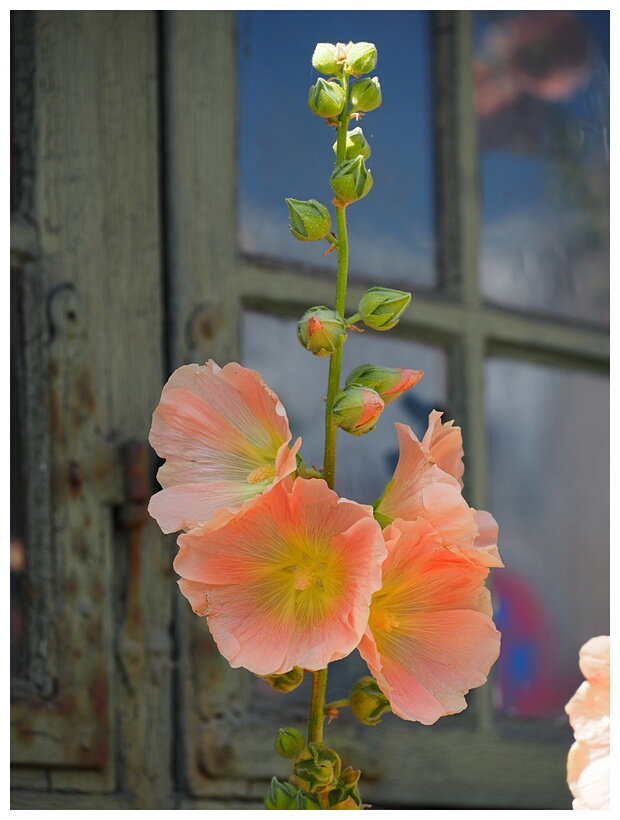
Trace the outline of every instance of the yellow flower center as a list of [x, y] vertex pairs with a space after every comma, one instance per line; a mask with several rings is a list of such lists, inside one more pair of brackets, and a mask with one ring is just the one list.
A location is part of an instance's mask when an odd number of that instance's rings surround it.
[[386, 633], [390, 633], [401, 625], [393, 614], [384, 609], [371, 610], [370, 624], [373, 631], [378, 631]]
[[304, 564], [293, 567], [294, 585], [296, 590], [301, 591], [305, 590], [312, 586], [322, 587], [316, 567], [311, 564]]
[[337, 605], [343, 593], [345, 570], [341, 563], [330, 554], [329, 544], [301, 543], [289, 542], [286, 557], [279, 569], [270, 577], [273, 598], [285, 597], [298, 622], [308, 624], [316, 623], [325, 617], [327, 612]]
[[260, 467], [259, 467], [250, 472], [247, 478], [247, 482], [250, 484], [255, 484], [270, 480], [274, 478], [276, 474], [276, 470], [274, 462]]

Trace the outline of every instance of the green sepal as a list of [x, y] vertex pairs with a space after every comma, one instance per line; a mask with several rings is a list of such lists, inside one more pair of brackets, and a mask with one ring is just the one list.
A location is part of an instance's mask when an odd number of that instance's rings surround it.
[[318, 78], [317, 82], [310, 88], [308, 96], [308, 106], [312, 112], [324, 119], [330, 120], [336, 118], [342, 111], [346, 103], [346, 96], [342, 87], [336, 82], [331, 82], [322, 78]]
[[364, 42], [350, 44], [348, 48], [344, 67], [344, 71], [358, 77], [359, 75], [371, 72], [376, 66], [378, 58], [376, 46], [372, 43]]
[[302, 683], [304, 675], [304, 670], [299, 667], [295, 667], [287, 673], [264, 676], [258, 675], [255, 676], [266, 682], [275, 690], [280, 692], [287, 693], [295, 689]]
[[356, 719], [363, 724], [373, 726], [380, 722], [380, 718], [383, 713], [392, 710], [389, 701], [380, 689], [376, 680], [371, 676], [364, 676], [354, 684], [349, 697], [351, 710]]
[[302, 346], [317, 356], [322, 357], [330, 355], [340, 348], [346, 340], [347, 334], [344, 320], [337, 312], [324, 306], [320, 305], [309, 308], [299, 321], [297, 328], [297, 336]]
[[339, 756], [332, 750], [324, 747], [322, 743], [314, 743], [309, 744], [300, 754], [295, 762], [294, 771], [295, 779], [298, 786], [305, 791], [317, 793], [330, 790], [334, 786], [341, 770], [341, 764]]
[[376, 330], [387, 331], [395, 326], [411, 301], [411, 293], [384, 287], [373, 287], [364, 293], [358, 305], [358, 312], [364, 324]]
[[322, 808], [317, 797], [301, 790], [299, 790], [291, 807], [292, 809], [301, 810], [321, 810]]
[[363, 156], [357, 156], [350, 160], [345, 160], [336, 166], [330, 177], [330, 184], [340, 205], [347, 205], [366, 196], [371, 189], [373, 184], [372, 173], [366, 168]]
[[319, 202], [313, 199], [306, 201], [302, 201], [290, 198], [286, 198], [290, 219], [290, 229], [292, 234], [301, 241], [318, 241], [326, 238], [331, 229], [331, 217], [328, 209]]
[[340, 70], [340, 66], [336, 59], [336, 46], [331, 43], [318, 43], [315, 48], [312, 59], [312, 64], [315, 69], [321, 73], [328, 75], [334, 75]]
[[278, 781], [276, 777], [273, 777], [267, 794], [264, 800], [265, 808], [269, 810], [288, 810], [296, 808], [294, 804], [298, 792], [298, 788], [292, 784]]
[[356, 81], [351, 87], [350, 91], [351, 113], [367, 113], [379, 107], [382, 102], [382, 96], [381, 89], [378, 77], [366, 78]]
[[[346, 142], [345, 159], [353, 159], [360, 155], [365, 161], [371, 156], [371, 150], [370, 145], [364, 135], [361, 127], [356, 127], [347, 133]], [[337, 140], [333, 145], [334, 153], [337, 153]]]
[[297, 757], [305, 745], [305, 739], [301, 732], [294, 728], [289, 727], [285, 728], [280, 728], [274, 742], [274, 747], [277, 753], [284, 758], [291, 759]]

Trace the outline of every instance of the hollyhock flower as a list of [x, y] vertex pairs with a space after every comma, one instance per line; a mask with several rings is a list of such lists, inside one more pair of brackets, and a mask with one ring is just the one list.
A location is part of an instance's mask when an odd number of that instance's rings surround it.
[[388, 553], [383, 566], [383, 586], [373, 595], [368, 626], [358, 648], [396, 715], [405, 719], [432, 725], [442, 716], [462, 711], [467, 705], [463, 696], [472, 688], [482, 685], [499, 653], [500, 636], [493, 623], [490, 596], [484, 584], [489, 569], [445, 548], [442, 537], [423, 517], [411, 522], [398, 519], [383, 531]]
[[600, 636], [591, 639], [581, 648], [579, 658], [580, 667], [585, 679], [567, 705], [566, 710], [575, 735], [575, 742], [569, 752], [567, 764], [567, 781], [574, 797], [573, 809], [588, 810], [604, 810], [610, 807], [610, 636]]
[[357, 646], [367, 624], [371, 595], [381, 586], [381, 564], [386, 554], [385, 544], [371, 507], [338, 497], [322, 479], [282, 480], [267, 493], [246, 503], [236, 515], [220, 511], [208, 524], [179, 537], [180, 550], [173, 567], [182, 577], [178, 584], [197, 614], [205, 617], [220, 651], [233, 667], [242, 666], [259, 675], [281, 674], [297, 667], [312, 670], [323, 669], [329, 662], [345, 657]]
[[441, 413], [434, 411], [429, 415], [429, 425], [421, 443], [408, 425], [395, 423], [401, 453], [393, 476], [380, 500], [376, 504], [376, 512], [387, 522], [398, 517], [412, 521], [421, 515], [442, 535], [444, 545], [485, 566], [503, 566], [497, 547], [498, 526], [490, 513], [472, 509], [462, 497], [463, 453], [461, 430], [451, 422], [441, 425]]
[[301, 443], [301, 438], [289, 449], [291, 437], [285, 410], [275, 394], [264, 383], [258, 373], [233, 362], [220, 369], [211, 359], [204, 367], [194, 364], [182, 366], [174, 372], [163, 389], [160, 402], [154, 413], [149, 440], [154, 449], [166, 462], [158, 472], [158, 481], [164, 489], [152, 497], [148, 510], [165, 533], [182, 529], [186, 530], [206, 522], [220, 509], [237, 510], [247, 500], [265, 491], [296, 469], [296, 453]]

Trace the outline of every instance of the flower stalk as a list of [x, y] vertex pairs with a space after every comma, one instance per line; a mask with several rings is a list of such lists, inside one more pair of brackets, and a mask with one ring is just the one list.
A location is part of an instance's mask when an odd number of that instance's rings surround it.
[[[336, 438], [337, 428], [333, 419], [334, 400], [339, 391], [342, 356], [342, 346], [330, 355], [325, 414], [325, 439], [323, 477], [330, 489], [334, 489], [336, 464]], [[344, 319], [346, 299], [348, 268], [348, 240], [345, 207], [336, 207], [337, 243], [338, 264], [335, 303], [335, 311]], [[312, 689], [309, 708], [308, 731], [308, 742], [322, 742], [325, 716], [325, 695], [327, 679], [327, 668], [312, 673]], [[349, 116], [348, 111], [349, 86], [347, 74], [343, 72], [342, 85], [345, 96], [345, 105], [338, 119], [336, 150], [336, 166], [345, 159]]]

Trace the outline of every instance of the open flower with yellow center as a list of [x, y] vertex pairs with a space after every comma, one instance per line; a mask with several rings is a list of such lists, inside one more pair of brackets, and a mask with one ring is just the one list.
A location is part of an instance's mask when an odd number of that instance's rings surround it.
[[386, 553], [385, 543], [371, 507], [338, 497], [322, 479], [299, 479], [281, 481], [268, 492], [245, 504], [237, 514], [219, 512], [210, 523], [179, 536], [180, 551], [174, 563], [181, 589], [198, 615], [205, 616], [218, 648], [233, 667], [244, 667], [261, 676], [287, 672], [295, 666], [316, 671], [354, 651], [367, 625], [371, 596], [381, 586], [381, 565]]
[[237, 510], [247, 500], [267, 490], [296, 469], [296, 453], [301, 443], [301, 438], [290, 448], [291, 435], [285, 410], [278, 398], [264, 383], [258, 373], [233, 362], [220, 369], [212, 360], [204, 366], [193, 364], [182, 366], [174, 372], [163, 389], [160, 402], [154, 413], [149, 440], [154, 449], [166, 462], [158, 471], [158, 480], [164, 489], [152, 497], [148, 510], [165, 532], [185, 530], [208, 522], [219, 509]]
[[383, 495], [375, 506], [383, 521], [402, 518], [410, 522], [422, 516], [441, 534], [443, 545], [484, 566], [503, 566], [497, 547], [498, 526], [490, 513], [472, 509], [462, 496], [463, 452], [461, 430], [451, 422], [441, 425], [441, 413], [434, 411], [429, 415], [429, 427], [421, 443], [408, 425], [395, 423], [401, 453], [394, 474]]
[[459, 712], [466, 708], [465, 693], [485, 682], [490, 668], [499, 655], [500, 636], [493, 623], [490, 596], [484, 585], [488, 569], [445, 547], [441, 536], [423, 517], [411, 522], [398, 519], [383, 531], [388, 553], [383, 566], [383, 586], [373, 595], [368, 627], [358, 648], [397, 716], [430, 725], [442, 716]]

